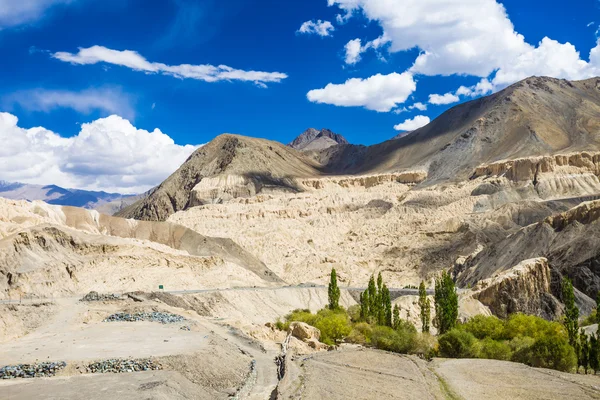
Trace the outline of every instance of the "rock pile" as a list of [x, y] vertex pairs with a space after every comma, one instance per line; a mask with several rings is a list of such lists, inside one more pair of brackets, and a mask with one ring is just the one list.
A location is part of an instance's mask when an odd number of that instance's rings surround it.
[[114, 322], [118, 321], [125, 322], [130, 322], [145, 321], [158, 322], [164, 324], [168, 324], [180, 322], [185, 321], [185, 318], [179, 315], [169, 313], [159, 312], [140, 312], [132, 314], [126, 313], [119, 313], [113, 314], [106, 318], [103, 322]]
[[50, 377], [56, 375], [57, 372], [66, 367], [66, 362], [42, 362], [44, 363], [32, 364], [20, 364], [12, 366], [5, 366], [0, 368], [0, 379], [26, 378], [43, 377]]
[[122, 300], [121, 296], [117, 294], [99, 294], [99, 293], [95, 291], [91, 291], [81, 299], [79, 300], [85, 302], [100, 301], [121, 300]]
[[111, 359], [92, 363], [85, 367], [88, 373], [122, 373], [144, 371], [155, 370], [159, 370], [163, 369], [162, 365], [156, 361], [148, 358], [149, 359]]

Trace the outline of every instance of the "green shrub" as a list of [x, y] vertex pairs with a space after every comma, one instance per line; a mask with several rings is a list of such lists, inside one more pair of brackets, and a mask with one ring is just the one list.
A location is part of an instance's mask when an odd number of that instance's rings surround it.
[[318, 312], [312, 325], [321, 331], [321, 341], [326, 344], [331, 345], [335, 345], [339, 343], [352, 332], [352, 327], [350, 319], [344, 309], [339, 309], [333, 310], [327, 309], [323, 309]]
[[489, 316], [477, 315], [464, 324], [459, 325], [459, 329], [464, 330], [474, 335], [478, 339], [490, 338], [496, 340], [502, 339], [504, 334], [504, 322], [495, 316]]
[[455, 328], [444, 334], [438, 338], [439, 351], [441, 356], [451, 358], [473, 358], [477, 356], [477, 345], [476, 347], [477, 340], [474, 335], [469, 332]]
[[371, 342], [372, 330], [372, 326], [364, 321], [359, 323], [355, 324], [353, 329], [346, 339], [349, 342], [364, 345], [370, 344]]
[[582, 320], [581, 326], [587, 326], [599, 323], [599, 320], [597, 314], [597, 310], [593, 310], [591, 314]]
[[353, 305], [348, 308], [348, 314], [352, 322], [356, 323], [361, 321], [361, 317], [360, 315], [361, 309], [360, 305]]
[[512, 355], [512, 351], [510, 345], [503, 341], [497, 341], [490, 338], [485, 338], [478, 343], [478, 349], [477, 353], [479, 358], [502, 360], [510, 360]]
[[560, 371], [569, 372], [575, 369], [577, 365], [577, 359], [574, 349], [569, 345], [568, 338], [558, 335], [550, 335], [536, 339], [533, 345], [524, 348], [514, 354], [512, 359], [517, 362], [521, 362], [530, 366], [534, 367], [555, 369]]
[[514, 314], [509, 317], [505, 324], [504, 335], [505, 339], [510, 340], [516, 337], [521, 336], [531, 337], [535, 339], [550, 335], [566, 335], [566, 331], [561, 323], [547, 321], [542, 318], [536, 316], [520, 314]]
[[277, 320], [275, 323], [275, 327], [279, 330], [284, 331], [288, 331], [289, 329], [290, 323], [289, 321], [283, 322], [279, 319], [277, 319]]
[[414, 344], [415, 333], [408, 333], [405, 331], [398, 331], [389, 327], [381, 326], [377, 326], [373, 328], [371, 338], [371, 344], [378, 349], [406, 354], [412, 352]]
[[535, 339], [528, 337], [519, 336], [514, 338], [507, 343], [511, 349], [512, 353], [516, 353], [526, 348], [531, 346], [535, 343]]
[[413, 336], [412, 347], [409, 352], [409, 353], [417, 355], [427, 360], [431, 360], [436, 354], [436, 350], [435, 350], [437, 342], [435, 337], [428, 333], [418, 333]]
[[289, 314], [285, 317], [286, 321], [290, 322], [297, 321], [306, 323], [310, 325], [314, 326], [317, 316], [313, 314], [307, 309], [296, 309]]

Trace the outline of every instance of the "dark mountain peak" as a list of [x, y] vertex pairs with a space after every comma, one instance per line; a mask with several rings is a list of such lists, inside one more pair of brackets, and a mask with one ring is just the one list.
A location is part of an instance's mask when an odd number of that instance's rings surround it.
[[326, 128], [319, 130], [313, 128], [309, 128], [291, 142], [288, 146], [300, 151], [320, 150], [340, 144], [350, 144], [342, 135], [334, 133], [334, 132]]

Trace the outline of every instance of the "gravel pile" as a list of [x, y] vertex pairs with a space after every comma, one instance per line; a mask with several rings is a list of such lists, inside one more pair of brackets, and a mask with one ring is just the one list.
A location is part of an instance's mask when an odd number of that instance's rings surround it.
[[144, 371], [155, 370], [159, 370], [163, 369], [162, 365], [156, 361], [151, 359], [111, 359], [92, 363], [85, 367], [88, 373], [122, 373]]
[[121, 296], [116, 294], [99, 294], [99, 293], [95, 291], [91, 291], [81, 299], [79, 300], [84, 302], [101, 301], [122, 300]]
[[66, 362], [43, 362], [45, 363], [31, 364], [20, 364], [12, 366], [5, 366], [0, 368], [0, 379], [26, 378], [43, 377], [49, 377], [54, 376], [57, 372], [66, 367]]
[[169, 313], [159, 312], [141, 312], [132, 314], [128, 313], [119, 313], [113, 314], [106, 318], [103, 322], [110, 322], [121, 321], [128, 322], [145, 321], [158, 322], [164, 324], [168, 324], [180, 322], [185, 321], [185, 318], [179, 315]]

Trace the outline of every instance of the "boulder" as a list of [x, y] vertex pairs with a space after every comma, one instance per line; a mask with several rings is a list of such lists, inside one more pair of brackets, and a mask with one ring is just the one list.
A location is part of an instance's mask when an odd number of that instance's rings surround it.
[[294, 337], [298, 339], [303, 341], [307, 341], [311, 339], [319, 340], [321, 334], [320, 330], [307, 324], [303, 322], [298, 322], [296, 321], [291, 323], [288, 332]]

